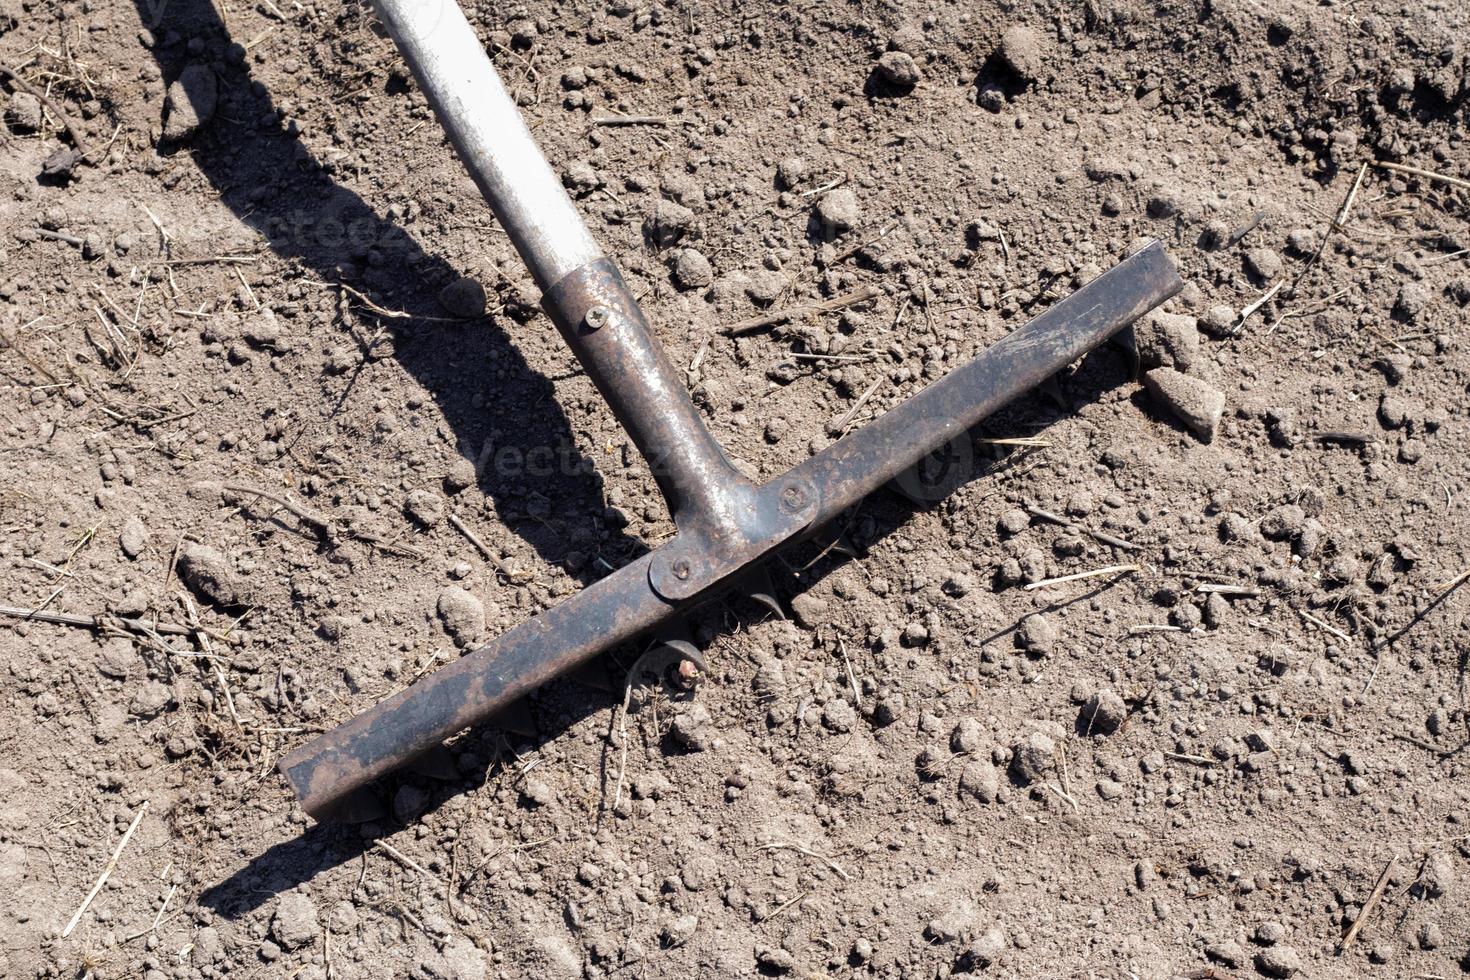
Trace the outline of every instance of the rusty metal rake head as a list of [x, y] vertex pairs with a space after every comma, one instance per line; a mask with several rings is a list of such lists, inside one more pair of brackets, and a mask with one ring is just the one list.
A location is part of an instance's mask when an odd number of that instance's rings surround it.
[[990, 413], [1096, 347], [1177, 292], [1182, 283], [1161, 245], [1152, 243], [901, 405], [772, 480], [757, 485], [733, 465], [708, 430], [613, 262], [603, 255], [532, 139], [468, 23], [454, 1], [376, 0], [376, 6], [456, 148], [543, 291], [543, 306], [651, 467], [678, 529], [671, 540], [547, 611], [285, 756], [279, 765], [310, 814], [320, 817], [348, 795], [602, 651], [654, 629], [732, 585], [742, 573], [781, 546], [815, 532], [864, 497], [967, 431]]

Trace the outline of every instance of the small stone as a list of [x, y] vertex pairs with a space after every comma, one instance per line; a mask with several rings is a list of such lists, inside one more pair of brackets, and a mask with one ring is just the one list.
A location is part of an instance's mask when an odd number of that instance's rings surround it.
[[1318, 243], [1318, 236], [1316, 231], [1310, 228], [1300, 227], [1291, 230], [1288, 235], [1287, 242], [1288, 250], [1299, 256], [1307, 257], [1315, 253]]
[[486, 296], [484, 288], [478, 280], [468, 276], [462, 276], [450, 282], [440, 290], [438, 298], [441, 306], [450, 316], [463, 319], [474, 319], [484, 315], [486, 306]]
[[215, 74], [209, 67], [201, 64], [191, 64], [184, 69], [177, 80], [169, 86], [165, 101], [166, 116], [163, 129], [164, 140], [175, 142], [189, 138], [212, 119], [217, 105], [218, 94]]
[[1306, 519], [1305, 511], [1299, 505], [1289, 504], [1276, 507], [1265, 515], [1260, 522], [1260, 533], [1269, 540], [1282, 541], [1294, 538], [1300, 533]]
[[474, 462], [469, 459], [460, 457], [453, 462], [446, 471], [444, 478], [444, 484], [447, 492], [451, 494], [457, 494], [475, 485], [478, 476]]
[[682, 945], [694, 937], [699, 921], [697, 916], [691, 914], [680, 917], [665, 925], [662, 931], [661, 938], [664, 945], [668, 947], [674, 947]]
[[1279, 945], [1258, 952], [1255, 957], [1255, 965], [1263, 975], [1281, 980], [1292, 977], [1302, 969], [1303, 961], [1299, 953], [1291, 946]]
[[1055, 742], [1048, 736], [1039, 732], [1035, 732], [1014, 744], [1012, 752], [1011, 773], [1023, 784], [1033, 784], [1042, 779], [1053, 767], [1056, 748]]
[[148, 530], [141, 520], [136, 516], [129, 516], [125, 521], [119, 533], [119, 544], [125, 556], [131, 559], [136, 559], [143, 553], [150, 541], [150, 535]]
[[1049, 656], [1054, 652], [1058, 636], [1055, 628], [1046, 617], [1038, 613], [1032, 613], [1023, 618], [1016, 631], [1015, 640], [1016, 646], [1034, 656], [1042, 657]]
[[796, 963], [794, 955], [783, 948], [762, 948], [757, 951], [756, 958], [760, 974], [783, 974], [790, 973], [795, 967]]
[[12, 129], [24, 133], [33, 132], [41, 128], [43, 117], [42, 106], [39, 100], [29, 92], [16, 91], [11, 94], [6, 110], [5, 116]]
[[1191, 316], [1155, 311], [1134, 323], [1135, 339], [1140, 361], [1146, 368], [1171, 367], [1182, 373], [1191, 373], [1199, 365], [1199, 332], [1196, 319]]
[[315, 906], [307, 896], [298, 892], [287, 892], [280, 897], [270, 925], [271, 935], [282, 949], [290, 951], [308, 945], [320, 935], [321, 927]]
[[791, 190], [800, 185], [807, 177], [809, 173], [809, 168], [804, 158], [793, 156], [782, 159], [778, 164], [776, 174], [778, 184], [782, 189]]
[[1003, 513], [998, 523], [999, 531], [1008, 536], [1013, 536], [1021, 533], [1030, 526], [1030, 517], [1025, 510], [1018, 508], [1012, 508]]
[[702, 702], [693, 702], [681, 713], [675, 717], [670, 727], [670, 733], [674, 740], [691, 751], [703, 751], [710, 747], [714, 740], [714, 730], [709, 710]]
[[1246, 949], [1239, 943], [1232, 940], [1227, 940], [1211, 944], [1207, 946], [1205, 952], [1208, 959], [1233, 969], [1238, 969], [1244, 965], [1248, 957]]
[[1419, 321], [1430, 305], [1431, 299], [1428, 289], [1416, 282], [1405, 282], [1400, 288], [1393, 307], [1393, 314], [1395, 318], [1410, 324]]
[[830, 622], [830, 603], [821, 597], [808, 592], [799, 594], [791, 599], [790, 605], [793, 616], [800, 626], [810, 629]]
[[1041, 35], [1033, 29], [1022, 25], [1015, 25], [1005, 31], [996, 52], [1001, 63], [1007, 67], [1020, 79], [1027, 82], [1034, 82], [1041, 78], [1044, 70], [1044, 45]]
[[857, 721], [857, 714], [852, 705], [844, 699], [836, 698], [826, 703], [823, 709], [822, 716], [823, 726], [836, 733], [845, 733], [851, 731]]
[[529, 807], [533, 808], [550, 805], [556, 801], [556, 794], [546, 782], [537, 778], [532, 778], [525, 781], [521, 787], [520, 796], [523, 802]]
[[699, 250], [692, 248], [685, 248], [680, 251], [674, 265], [673, 274], [675, 283], [680, 289], [687, 290], [704, 289], [713, 283], [713, 270], [709, 259]]
[[1442, 898], [1453, 891], [1458, 876], [1454, 858], [1447, 851], [1436, 851], [1430, 855], [1426, 861], [1421, 881], [1424, 895], [1430, 898]]
[[988, 742], [984, 728], [978, 719], [971, 717], [967, 717], [959, 720], [952, 729], [950, 739], [951, 750], [956, 753], [975, 754], [981, 751]]
[[1238, 312], [1230, 306], [1222, 304], [1210, 306], [1198, 319], [1198, 327], [1204, 332], [1215, 338], [1223, 338], [1229, 336], [1236, 326], [1238, 318]]
[[359, 922], [359, 915], [356, 907], [350, 900], [341, 900], [334, 905], [328, 917], [328, 928], [335, 934], [346, 934], [355, 930]]
[[1275, 921], [1266, 921], [1257, 926], [1254, 933], [1254, 940], [1263, 945], [1274, 945], [1284, 940], [1288, 932], [1282, 923]]
[[817, 220], [825, 231], [833, 235], [839, 235], [854, 228], [861, 221], [861, 211], [855, 194], [849, 188], [839, 188], [827, 192], [818, 200], [814, 213]]
[[483, 603], [471, 593], [457, 586], [447, 586], [439, 594], [436, 605], [437, 613], [446, 631], [460, 648], [470, 646], [481, 636], [485, 626], [485, 613]]
[[180, 578], [190, 589], [207, 601], [220, 606], [235, 606], [244, 603], [244, 590], [232, 564], [226, 556], [214, 548], [201, 544], [189, 544], [179, 556], [177, 567]]
[[414, 521], [426, 528], [436, 526], [445, 517], [446, 505], [443, 496], [433, 491], [422, 489], [415, 489], [405, 497], [404, 510]]
[[965, 951], [963, 959], [971, 970], [987, 968], [995, 963], [1008, 946], [1004, 931], [999, 926], [991, 926], [970, 942]]
[[1225, 405], [1225, 394], [1204, 381], [1168, 368], [1158, 368], [1144, 374], [1144, 385], [1153, 397], [1160, 401], [1205, 442], [1212, 440], [1221, 420]]
[[874, 706], [873, 713], [873, 722], [881, 727], [885, 727], [894, 723], [904, 715], [905, 702], [901, 693], [892, 692], [879, 697]]
[[392, 807], [395, 818], [402, 824], [410, 824], [426, 809], [428, 802], [427, 796], [423, 790], [410, 784], [406, 784], [399, 787], [394, 795]]
[[107, 677], [123, 680], [141, 663], [134, 647], [133, 642], [125, 637], [115, 637], [105, 642], [99, 655], [97, 667], [98, 672]]
[[993, 803], [997, 799], [1000, 787], [997, 771], [988, 761], [976, 760], [967, 764], [961, 772], [959, 779], [959, 788], [962, 793], [982, 803]]
[[1246, 251], [1244, 258], [1244, 266], [1247, 273], [1259, 286], [1278, 279], [1283, 270], [1283, 260], [1274, 250], [1267, 247], [1257, 247]]
[[1127, 706], [1121, 697], [1110, 689], [1103, 689], [1094, 694], [1083, 707], [1080, 719], [1083, 731], [1090, 734], [1105, 735], [1115, 733], [1128, 717]]
[[173, 698], [171, 689], [166, 685], [157, 681], [150, 681], [144, 685], [129, 703], [128, 712], [136, 717], [149, 718], [157, 716], [169, 705]]
[[909, 90], [917, 85], [921, 77], [919, 68], [910, 54], [900, 51], [887, 51], [879, 58], [877, 68], [878, 72], [884, 80], [898, 89]]
[[694, 212], [684, 206], [670, 200], [660, 200], [656, 206], [654, 212], [645, 218], [643, 228], [645, 236], [657, 247], [667, 247], [677, 243], [693, 229], [695, 221]]

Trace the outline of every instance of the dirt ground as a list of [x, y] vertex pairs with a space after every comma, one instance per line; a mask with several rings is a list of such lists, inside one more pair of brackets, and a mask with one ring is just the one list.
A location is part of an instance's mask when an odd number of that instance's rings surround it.
[[[623, 685], [638, 648], [538, 692], [506, 729], [477, 729], [382, 791], [366, 823], [315, 825], [274, 770], [280, 755], [641, 554], [673, 531], [648, 471], [537, 306], [537, 292], [367, 7], [274, 0], [0, 0], [0, 373], [0, 604], [0, 743], [0, 975], [8, 977], [950, 977], [1454, 977], [1470, 973], [1470, 629], [1466, 622], [1470, 256], [1470, 6], [1462, 0], [1089, 0], [1085, 2], [472, 4], [468, 14], [599, 240], [617, 258], [718, 439], [753, 475], [774, 475], [923, 387], [1152, 237], [1166, 243], [1188, 285], [1126, 345], [1113, 345], [989, 419], [960, 448], [966, 481], [933, 503], [882, 491], [842, 520], [842, 537], [781, 556], [772, 571], [790, 619], [740, 597], [704, 609], [692, 625], [711, 667], [694, 697]], [[867, 285], [877, 297], [734, 339], [725, 326]], [[1132, 568], [1050, 585], [1049, 579], [1121, 565]]]

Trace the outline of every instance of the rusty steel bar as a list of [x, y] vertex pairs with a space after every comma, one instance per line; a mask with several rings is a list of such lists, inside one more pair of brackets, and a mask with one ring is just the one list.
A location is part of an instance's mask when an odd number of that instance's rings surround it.
[[755, 487], [735, 468], [704, 424], [683, 382], [659, 346], [642, 312], [612, 261], [604, 259], [590, 263], [561, 279], [544, 294], [541, 303], [649, 465], [680, 531], [693, 530], [714, 541], [732, 534], [741, 522], [741, 511]]
[[[337, 801], [466, 728], [489, 717], [539, 685], [604, 650], [647, 631], [714, 594], [759, 555], [750, 550], [714, 558], [689, 585], [688, 594], [666, 599], [653, 585], [659, 560], [689, 545], [683, 530], [671, 542], [584, 589], [581, 593], [286, 755], [279, 765], [308, 812], [321, 818]], [[1182, 284], [1163, 247], [1154, 242], [883, 416], [754, 491], [754, 507], [784, 507], [791, 519], [772, 522], [775, 532], [752, 540], [763, 553], [838, 516], [843, 510], [966, 430], [996, 409], [1091, 350], [1178, 291]]]

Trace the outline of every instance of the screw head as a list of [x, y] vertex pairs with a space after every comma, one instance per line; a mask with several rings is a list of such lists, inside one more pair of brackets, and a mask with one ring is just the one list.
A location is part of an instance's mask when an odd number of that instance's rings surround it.
[[608, 323], [612, 313], [606, 306], [596, 305], [588, 309], [584, 317], [584, 321], [587, 327], [592, 330], [599, 330]]
[[672, 563], [671, 570], [674, 576], [681, 581], [686, 580], [690, 577], [692, 570], [690, 562], [687, 558], [678, 558]]
[[789, 512], [795, 512], [801, 510], [807, 502], [807, 493], [804, 487], [796, 482], [784, 486], [780, 493], [781, 505]]

